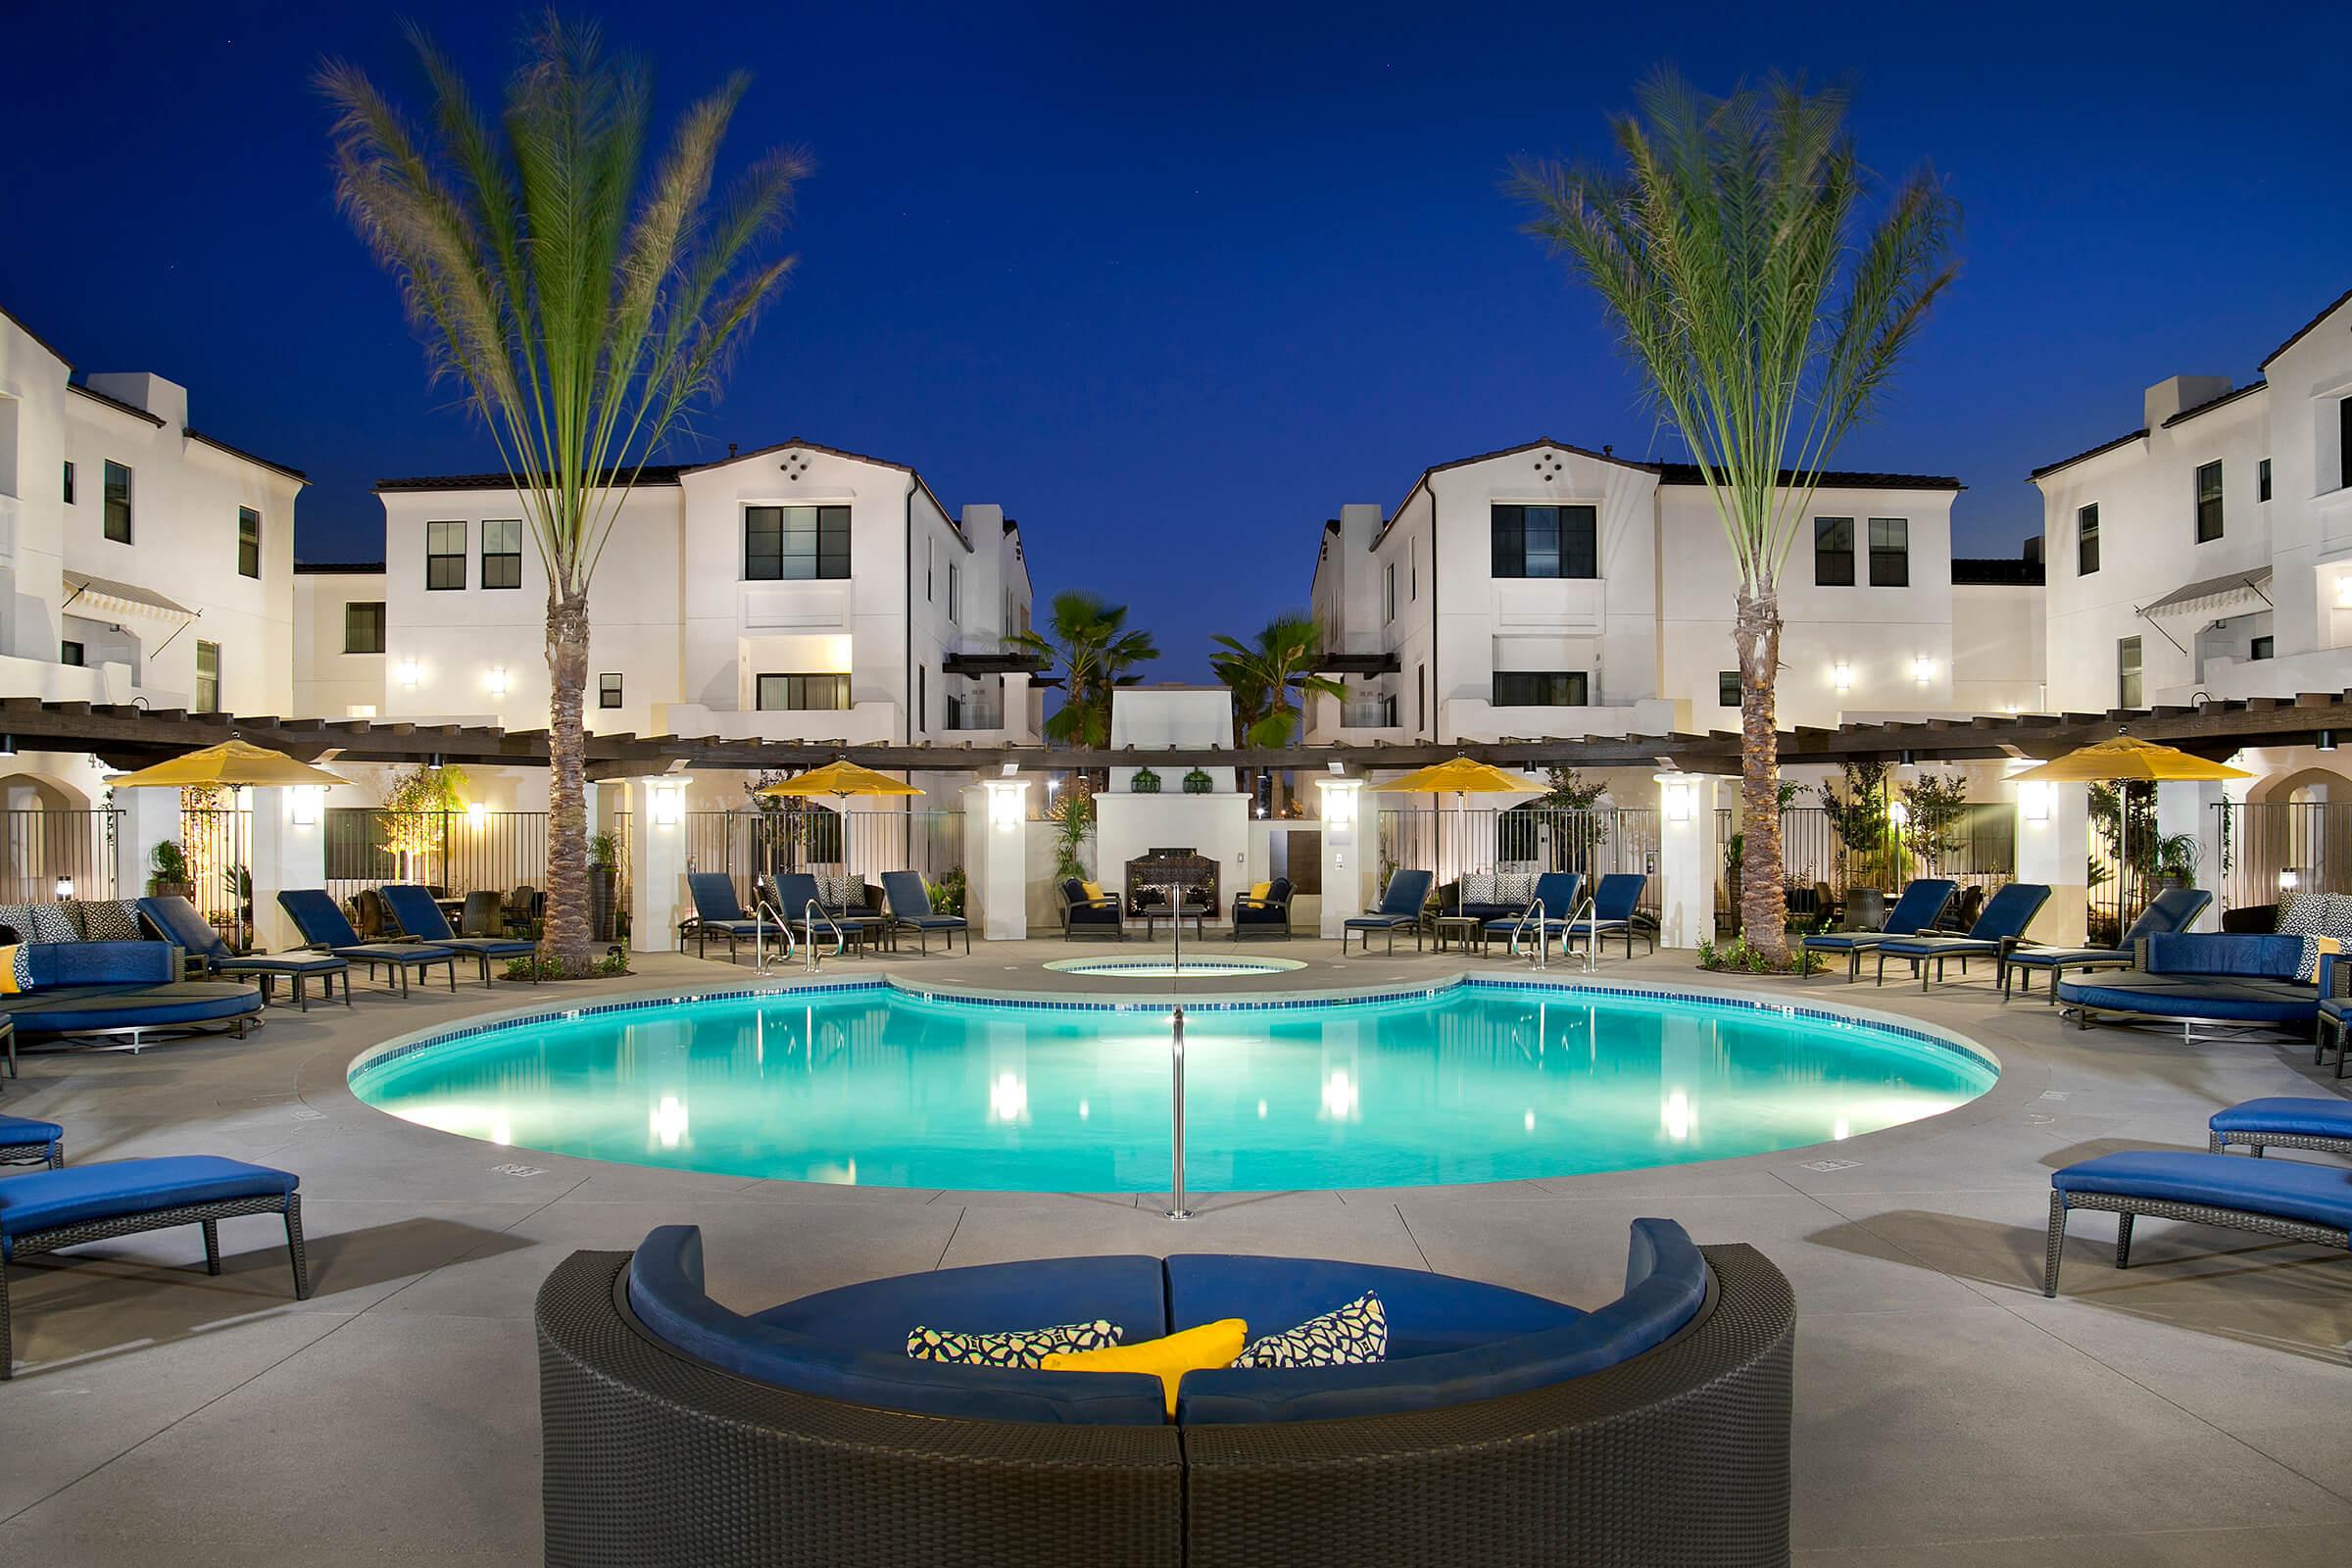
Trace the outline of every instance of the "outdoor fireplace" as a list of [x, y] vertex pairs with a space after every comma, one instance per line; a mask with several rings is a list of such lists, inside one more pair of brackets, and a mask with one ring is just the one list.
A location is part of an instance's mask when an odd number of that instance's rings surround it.
[[1165, 890], [1172, 885], [1180, 889], [1185, 908], [1212, 911], [1220, 908], [1220, 863], [1190, 847], [1178, 848], [1154, 848], [1125, 864], [1125, 891], [1127, 907], [1131, 910], [1164, 907], [1168, 896]]

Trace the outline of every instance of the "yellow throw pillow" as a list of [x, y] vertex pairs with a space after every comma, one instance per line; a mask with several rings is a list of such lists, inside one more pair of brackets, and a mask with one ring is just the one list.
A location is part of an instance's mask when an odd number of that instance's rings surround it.
[[0, 995], [17, 995], [29, 990], [28, 954], [24, 944], [0, 945]]
[[1252, 901], [1263, 901], [1270, 895], [1271, 881], [1261, 881], [1250, 884], [1249, 896]]
[[1088, 900], [1099, 900], [1104, 897], [1101, 883], [1090, 881], [1082, 883], [1084, 894]]
[[1072, 1370], [1088, 1372], [1146, 1372], [1162, 1379], [1168, 1418], [1174, 1419], [1180, 1379], [1189, 1370], [1227, 1367], [1240, 1354], [1249, 1335], [1244, 1319], [1229, 1318], [1138, 1344], [1092, 1350], [1056, 1352], [1044, 1356], [1040, 1364], [1044, 1370]]

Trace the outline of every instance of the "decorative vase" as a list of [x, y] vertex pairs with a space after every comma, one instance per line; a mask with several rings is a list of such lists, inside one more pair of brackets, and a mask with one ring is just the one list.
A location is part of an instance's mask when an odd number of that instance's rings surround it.
[[1159, 775], [1150, 767], [1140, 767], [1130, 778], [1130, 792], [1141, 794], [1158, 794], [1161, 789], [1161, 781]]
[[1213, 788], [1213, 780], [1205, 770], [1196, 767], [1187, 773], [1183, 779], [1183, 791], [1188, 794], [1201, 794], [1210, 793]]
[[615, 940], [614, 919], [616, 906], [617, 876], [616, 868], [611, 865], [593, 864], [589, 867], [589, 909], [593, 939], [604, 943]]

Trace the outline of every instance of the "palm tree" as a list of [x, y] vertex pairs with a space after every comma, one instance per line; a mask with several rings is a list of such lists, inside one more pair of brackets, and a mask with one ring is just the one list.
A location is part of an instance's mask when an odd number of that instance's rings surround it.
[[1659, 410], [1688, 443], [1732, 546], [1740, 574], [1734, 637], [1741, 678], [1744, 859], [1740, 912], [1748, 938], [1777, 961], [1786, 961], [1786, 915], [1778, 810], [1775, 684], [1782, 625], [1777, 582], [1825, 467], [1843, 436], [1870, 412], [1930, 308], [1956, 271], [1946, 259], [1958, 210], [1929, 171], [1898, 183], [1873, 225], [1862, 210], [1872, 184], [1842, 127], [1848, 97], [1778, 80], [1716, 100], [1662, 73], [1640, 90], [1641, 112], [1613, 122], [1624, 169], [1572, 168], [1542, 160], [1515, 164], [1510, 187], [1533, 214], [1527, 231], [1549, 242], [1600, 295]]
[[710, 195], [716, 154], [748, 80], [739, 74], [687, 111], [648, 177], [650, 88], [635, 60], [607, 57], [595, 25], [566, 24], [550, 13], [531, 33], [494, 122], [480, 112], [449, 63], [418, 30], [410, 30], [432, 95], [429, 119], [416, 125], [354, 66], [328, 62], [317, 81], [337, 114], [331, 134], [339, 206], [393, 277], [436, 377], [453, 379], [494, 439], [548, 573], [546, 654], [551, 673], [548, 956], [571, 973], [589, 961], [583, 716], [591, 578], [630, 486], [681, 417], [717, 392], [727, 358], [785, 280], [794, 259], [768, 254], [808, 162], [798, 152], [771, 151], [751, 164], [715, 209]]
[[1291, 612], [1276, 616], [1258, 631], [1251, 645], [1221, 634], [1212, 640], [1224, 651], [1211, 656], [1211, 670], [1234, 694], [1237, 724], [1245, 746], [1271, 749], [1288, 746], [1301, 721], [1301, 712], [1291, 707], [1291, 691], [1295, 686], [1302, 699], [1315, 693], [1344, 699], [1345, 689], [1341, 682], [1315, 672], [1315, 662], [1324, 652], [1322, 630], [1310, 612]]
[[1043, 726], [1048, 741], [1079, 748], [1107, 747], [1112, 690], [1139, 682], [1133, 666], [1159, 657], [1150, 633], [1124, 629], [1129, 607], [1111, 605], [1094, 594], [1070, 589], [1054, 597], [1049, 619], [1051, 639], [1026, 631], [1010, 639], [1013, 646], [1040, 657], [1063, 670], [1064, 704]]

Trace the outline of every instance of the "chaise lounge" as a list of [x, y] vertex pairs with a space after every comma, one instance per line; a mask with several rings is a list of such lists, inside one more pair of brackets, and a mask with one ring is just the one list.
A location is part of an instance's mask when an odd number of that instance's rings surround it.
[[202, 977], [213, 973], [255, 976], [260, 985], [264, 1006], [269, 1005], [276, 979], [286, 978], [299, 1010], [307, 1011], [307, 986], [313, 978], [322, 981], [325, 1000], [333, 1000], [336, 978], [340, 975], [346, 1006], [351, 1005], [348, 960], [325, 954], [238, 955], [185, 898], [173, 897], [144, 897], [136, 901], [140, 919], [162, 939], [180, 949], [188, 965]]
[[[459, 936], [452, 931], [447, 919], [426, 887], [413, 884], [386, 884], [378, 888], [392, 918], [408, 938], [477, 959], [480, 980], [486, 989], [492, 987], [491, 964], [494, 959], [535, 956], [538, 944], [524, 939], [489, 936]], [[472, 906], [477, 897], [497, 901], [498, 895], [468, 895], [467, 906]], [[530, 968], [534, 985], [540, 980], [540, 968], [535, 962]]]
[[2254, 1157], [2261, 1158], [2266, 1148], [2288, 1148], [2352, 1155], [2352, 1102], [2328, 1098], [2293, 1096], [2259, 1098], [2228, 1108], [2209, 1117], [2209, 1148], [2217, 1154], [2231, 1147], [2250, 1147]]
[[0, 1115], [0, 1165], [43, 1165], [54, 1169], [64, 1163], [63, 1146], [64, 1128], [58, 1124], [36, 1119]]
[[367, 964], [371, 980], [379, 963], [398, 979], [400, 994], [407, 997], [412, 970], [423, 979], [435, 965], [447, 967], [451, 992], [456, 992], [455, 953], [447, 948], [398, 942], [364, 942], [332, 900], [323, 890], [280, 890], [276, 902], [292, 921], [306, 944], [342, 958]]
[[2146, 937], [2186, 931], [2211, 904], [2212, 894], [2202, 889], [2173, 888], [2165, 890], [2137, 916], [2117, 948], [2017, 948], [2000, 956], [1997, 978], [2003, 1000], [2011, 996], [2012, 974], [2040, 972], [2048, 974], [2048, 1001], [2055, 1006], [2058, 987], [2066, 972], [2132, 968], [2136, 960], [2136, 944]]
[[963, 916], [935, 913], [926, 885], [919, 873], [909, 870], [883, 873], [882, 881], [891, 933], [908, 929], [918, 934], [918, 953], [926, 956], [928, 935], [942, 934], [945, 951], [952, 954], [956, 933], [963, 934], [965, 956], [970, 954], [969, 924]]
[[83, 941], [24, 944], [17, 952], [20, 991], [0, 995], [0, 1010], [20, 1037], [127, 1037], [131, 1050], [140, 1049], [149, 1034], [222, 1028], [241, 1038], [256, 1021], [265, 1002], [259, 988], [241, 983], [183, 980], [179, 950], [163, 941]]
[[731, 877], [722, 872], [694, 872], [688, 874], [688, 891], [696, 912], [678, 926], [678, 950], [682, 955], [688, 935], [696, 938], [698, 957], [708, 957], [708, 942], [712, 935], [724, 936], [728, 944], [728, 960], [733, 963], [740, 941], [759, 941], [781, 932], [774, 923], [746, 913], [742, 908]]
[[1342, 956], [1346, 955], [1350, 932], [1359, 935], [1368, 956], [1370, 935], [1376, 931], [1387, 933], [1387, 951], [1393, 954], [1396, 931], [1409, 929], [1414, 933], [1416, 952], [1423, 946], [1421, 917], [1434, 878], [1428, 870], [1399, 869], [1393, 872], [1379, 905], [1367, 914], [1348, 917], [1343, 922]]
[[1571, 946], [1577, 936], [1585, 938], [1590, 952], [1596, 957], [1610, 935], [1622, 936], [1628, 960], [1634, 956], [1633, 945], [1638, 935], [1646, 943], [1648, 951], [1655, 952], [1655, 934], [1638, 930], [1634, 921], [1649, 878], [1642, 873], [1612, 873], [1602, 877], [1595, 891], [1590, 916], [1572, 922], [1567, 936]]
[[2075, 1208], [2118, 1213], [2115, 1267], [2129, 1267], [2134, 1218], [2140, 1215], [2206, 1224], [2338, 1249], [2352, 1247], [2352, 1170], [2296, 1161], [2230, 1157], [2227, 1153], [2151, 1151], [2107, 1154], [2053, 1172], [2042, 1294], [2055, 1297], [2068, 1217]]
[[1941, 982], [1948, 960], [1959, 958], [1964, 976], [1970, 956], [1990, 956], [1996, 960], [2017, 946], [2051, 894], [2049, 885], [2013, 882], [1996, 891], [1965, 936], [1919, 933], [1891, 936], [1877, 945], [1877, 982], [1883, 985], [1885, 965], [1889, 956], [1909, 959], [1925, 993], [1932, 977]]
[[1533, 885], [1529, 904], [1520, 911], [1488, 919], [1481, 928], [1485, 951], [1491, 956], [1498, 940], [1504, 944], [1507, 951], [1514, 951], [1521, 939], [1533, 939], [1539, 949], [1557, 937], [1564, 945], [1578, 908], [1584, 904], [1584, 872], [1555, 871], [1542, 873]]
[[1924, 878], [1910, 881], [1880, 930], [1811, 934], [1801, 939], [1800, 948], [1806, 954], [1817, 952], [1844, 955], [1848, 960], [1848, 984], [1857, 982], [1861, 956], [1891, 937], [1911, 935], [1933, 929], [1954, 897], [1958, 886], [1949, 879]]

